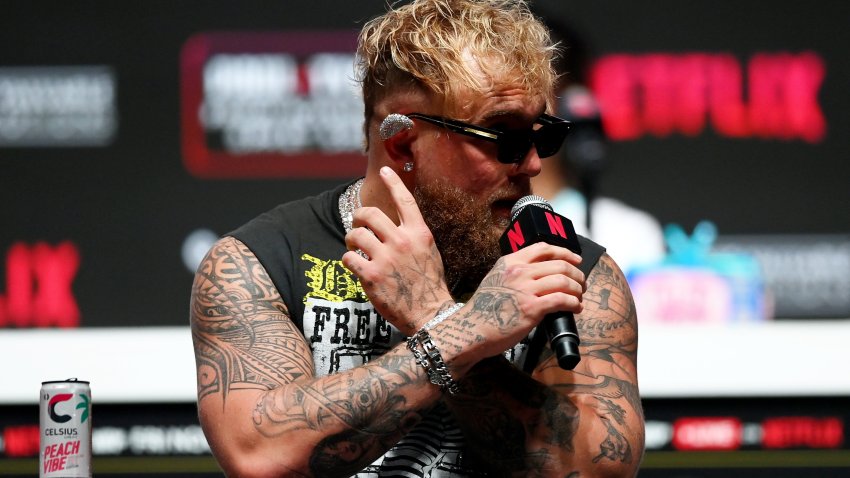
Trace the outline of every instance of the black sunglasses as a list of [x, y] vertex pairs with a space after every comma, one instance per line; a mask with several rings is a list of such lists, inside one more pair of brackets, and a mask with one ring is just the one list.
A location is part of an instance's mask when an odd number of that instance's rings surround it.
[[537, 129], [531, 128], [520, 130], [515, 129], [502, 131], [478, 126], [451, 119], [417, 113], [409, 113], [405, 116], [418, 119], [447, 128], [453, 132], [497, 143], [497, 158], [499, 162], [507, 164], [521, 163], [533, 144], [540, 158], [545, 158], [555, 155], [561, 147], [570, 129], [570, 122], [554, 116], [543, 114], [535, 120], [534, 124], [539, 125]]

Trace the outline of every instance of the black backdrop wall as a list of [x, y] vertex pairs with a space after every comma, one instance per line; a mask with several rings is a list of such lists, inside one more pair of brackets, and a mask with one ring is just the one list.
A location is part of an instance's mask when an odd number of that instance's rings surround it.
[[[221, 234], [278, 203], [318, 192], [348, 177], [201, 178], [188, 172], [181, 147], [181, 51], [192, 36], [217, 32], [278, 32], [356, 31], [364, 21], [384, 9], [384, 1], [315, 0], [311, 2], [255, 1], [128, 2], [35, 0], [6, 2], [0, 8], [0, 76], [6, 80], [44, 66], [106, 68], [114, 82], [114, 132], [100, 144], [67, 145], [21, 144], [7, 137], [0, 146], [0, 253], [19, 243], [32, 250], [42, 240], [54, 248], [65, 240], [75, 245], [80, 264], [69, 284], [84, 326], [185, 325], [192, 274], [181, 259], [181, 248], [191, 232], [201, 229]], [[745, 70], [755, 56], [810, 53], [820, 59], [825, 73], [805, 107], [822, 112], [826, 135], [817, 139], [725, 136], [708, 124], [695, 134], [644, 135], [611, 143], [609, 169], [601, 182], [601, 192], [651, 212], [663, 223], [676, 222], [689, 229], [702, 218], [714, 221], [722, 234], [843, 233], [850, 231], [850, 168], [846, 132], [850, 126], [850, 100], [845, 90], [850, 67], [845, 50], [850, 41], [847, 25], [850, 9], [846, 2], [725, 2], [693, 1], [684, 6], [671, 0], [587, 2], [536, 1], [540, 12], [569, 23], [584, 37], [594, 57], [659, 53], [674, 57], [691, 53], [728, 54]], [[18, 88], [15, 99], [0, 87], [0, 117], [27, 94]], [[12, 296], [10, 279], [0, 279], [6, 299]]]

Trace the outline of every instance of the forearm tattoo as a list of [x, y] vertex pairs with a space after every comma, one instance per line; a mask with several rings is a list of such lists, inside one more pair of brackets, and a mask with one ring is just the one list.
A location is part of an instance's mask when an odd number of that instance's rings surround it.
[[410, 407], [401, 389], [422, 379], [422, 373], [403, 348], [393, 350], [364, 366], [347, 372], [268, 391], [262, 395], [252, 416], [258, 431], [268, 437], [305, 430], [318, 431], [339, 430], [320, 442], [310, 458], [311, 469], [319, 476], [329, 470], [353, 472], [360, 469], [397, 442], [421, 419], [421, 411]]
[[456, 355], [473, 344], [483, 342], [486, 338], [477, 331], [483, 324], [490, 325], [506, 335], [510, 332], [509, 328], [514, 324], [521, 313], [520, 306], [516, 296], [517, 291], [505, 287], [503, 282], [504, 262], [499, 260], [488, 275], [484, 278], [475, 294], [471, 297], [468, 310], [463, 313], [456, 321], [446, 322], [440, 333], [441, 348], [452, 349]]

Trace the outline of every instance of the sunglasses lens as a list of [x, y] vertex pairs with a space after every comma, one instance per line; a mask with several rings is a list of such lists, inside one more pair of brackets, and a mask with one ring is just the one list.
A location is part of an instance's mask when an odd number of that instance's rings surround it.
[[561, 120], [559, 122], [547, 122], [536, 130], [510, 131], [501, 134], [498, 139], [498, 160], [503, 163], [510, 164], [519, 163], [524, 160], [533, 145], [541, 159], [553, 156], [558, 153], [570, 129], [570, 124]]
[[569, 128], [567, 123], [546, 125], [535, 131], [534, 143], [540, 158], [550, 157], [556, 154], [560, 149], [567, 135]]
[[498, 144], [498, 161], [506, 164], [521, 163], [526, 156], [531, 148], [533, 143], [529, 133], [524, 133], [514, 132], [512, 133], [506, 133], [499, 137]]

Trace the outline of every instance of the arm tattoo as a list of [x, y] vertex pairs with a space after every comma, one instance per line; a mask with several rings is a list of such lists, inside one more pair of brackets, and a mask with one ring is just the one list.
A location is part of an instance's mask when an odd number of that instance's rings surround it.
[[579, 423], [578, 409], [569, 398], [540, 383], [518, 370], [501, 357], [495, 357], [478, 364], [464, 379], [461, 394], [452, 398], [449, 403], [456, 411], [455, 415], [468, 436], [469, 446], [480, 462], [496, 475], [531, 476], [542, 476], [545, 470], [551, 470], [554, 461], [559, 458], [551, 451], [558, 448], [568, 452], [574, 452], [574, 441]]
[[[587, 292], [584, 296], [585, 311], [576, 317], [584, 355], [605, 367], [587, 367], [595, 383], [567, 384], [557, 385], [559, 389], [571, 394], [588, 394], [596, 398], [598, 414], [608, 432], [600, 445], [600, 454], [593, 459], [594, 463], [604, 459], [630, 464], [633, 460], [632, 445], [627, 437], [640, 437], [643, 431], [633, 429], [636, 424], [642, 427], [643, 413], [636, 378], [633, 373], [637, 366], [637, 318], [633, 300], [625, 279], [608, 256], [603, 257], [588, 277]], [[636, 418], [629, 420], [628, 413], [634, 413]], [[633, 445], [643, 448], [642, 442]], [[616, 372], [616, 376], [611, 375], [612, 370]], [[629, 404], [625, 409], [622, 404]]]
[[[553, 465], [552, 460], [562, 459], [553, 450], [569, 453], [591, 446], [591, 463], [613, 462], [630, 465], [638, 461], [642, 448], [642, 409], [635, 375], [637, 352], [637, 318], [628, 285], [612, 260], [605, 255], [589, 275], [584, 300], [584, 312], [576, 316], [585, 366], [569, 374], [561, 370], [549, 349], [538, 367], [538, 373], [546, 373], [548, 368], [556, 368], [551, 377], [564, 377], [563, 382], [545, 385], [532, 379], [499, 359], [489, 359], [476, 365], [462, 381], [462, 396], [450, 400], [456, 416], [476, 446], [475, 453], [498, 468], [495, 472], [521, 472], [530, 477]], [[483, 316], [469, 319], [471, 323], [488, 317], [496, 324], [511, 311], [510, 294], [500, 289], [499, 274], [491, 274], [480, 287], [472, 309]], [[600, 442], [582, 445], [588, 438], [577, 436], [581, 419], [587, 421], [602, 420], [593, 436], [601, 437]], [[567, 476], [579, 477], [579, 471], [572, 471]], [[572, 470], [588, 464], [575, 463]], [[512, 442], [510, 447], [504, 444], [506, 440]]]
[[312, 364], [300, 333], [289, 320], [285, 307], [268, 275], [248, 248], [234, 239], [226, 238], [208, 254], [199, 268], [193, 286], [191, 310], [191, 328], [195, 345], [199, 401], [210, 394], [221, 393], [226, 400], [228, 392], [235, 389], [254, 388], [267, 389], [312, 374]]
[[261, 434], [271, 437], [303, 430], [319, 431], [340, 430], [323, 439], [314, 450], [310, 460], [310, 467], [317, 476], [326, 475], [330, 470], [354, 473], [394, 444], [421, 420], [421, 411], [410, 407], [401, 388], [424, 379], [424, 373], [409, 357], [404, 348], [400, 346], [363, 367], [343, 373], [268, 391], [261, 396], [253, 415], [254, 425]]
[[582, 341], [591, 355], [606, 361], [613, 362], [612, 356], [616, 354], [627, 357], [632, 364], [636, 366], [637, 342], [637, 317], [629, 287], [621, 273], [617, 272], [608, 256], [603, 256], [588, 278], [587, 292], [584, 296], [585, 311], [576, 318], [577, 324]]
[[504, 267], [503, 261], [499, 260], [471, 298], [469, 303], [470, 309], [455, 321], [443, 322], [443, 327], [440, 332], [441, 347], [448, 349], [453, 349], [455, 353], [460, 353], [466, 348], [473, 344], [482, 342], [486, 339], [477, 331], [483, 323], [495, 327], [504, 334], [510, 333], [509, 327], [513, 327], [521, 313], [519, 303], [515, 296], [517, 291], [508, 288], [503, 285], [502, 274]]
[[263, 434], [270, 436], [306, 429], [319, 431], [328, 426], [329, 422], [339, 421], [365, 433], [382, 434], [395, 427], [388, 422], [374, 424], [372, 417], [376, 410], [390, 414], [396, 423], [405, 413], [403, 396], [397, 392], [402, 387], [416, 382], [422, 373], [407, 356], [404, 348], [398, 348], [372, 361], [369, 365], [343, 373], [327, 376], [304, 383], [298, 383], [268, 391], [261, 396], [254, 413], [254, 423]]
[[[519, 317], [521, 313], [520, 305], [515, 296], [517, 291], [506, 288], [502, 276], [504, 272], [504, 261], [499, 260], [488, 275], [484, 279], [475, 294], [471, 299], [471, 312], [467, 313], [462, 323], [463, 329], [475, 329], [477, 323], [486, 323], [508, 333], [505, 329]], [[460, 345], [470, 345], [473, 341], [468, 341]]]
[[318, 432], [325, 435], [314, 449], [309, 461], [312, 473], [317, 476], [327, 476], [331, 470], [357, 472], [400, 440], [421, 418], [422, 409], [412, 408], [407, 399], [405, 386], [428, 382], [425, 372], [412, 358], [403, 344], [363, 366], [344, 372], [315, 379], [309, 349], [302, 334], [289, 319], [285, 306], [266, 272], [248, 248], [233, 238], [225, 238], [212, 249], [201, 265], [195, 279], [192, 301], [192, 327], [199, 381], [198, 386], [199, 401], [212, 394], [221, 394], [226, 402], [228, 391], [247, 388], [264, 390], [254, 408], [252, 418], [255, 430], [267, 438], [302, 431]]
[[604, 459], [626, 463], [631, 463], [633, 458], [632, 455], [631, 446], [628, 441], [618, 429], [613, 424], [607, 417], [599, 417], [606, 426], [608, 431], [608, 435], [600, 445], [601, 452], [592, 460], [595, 464]]

